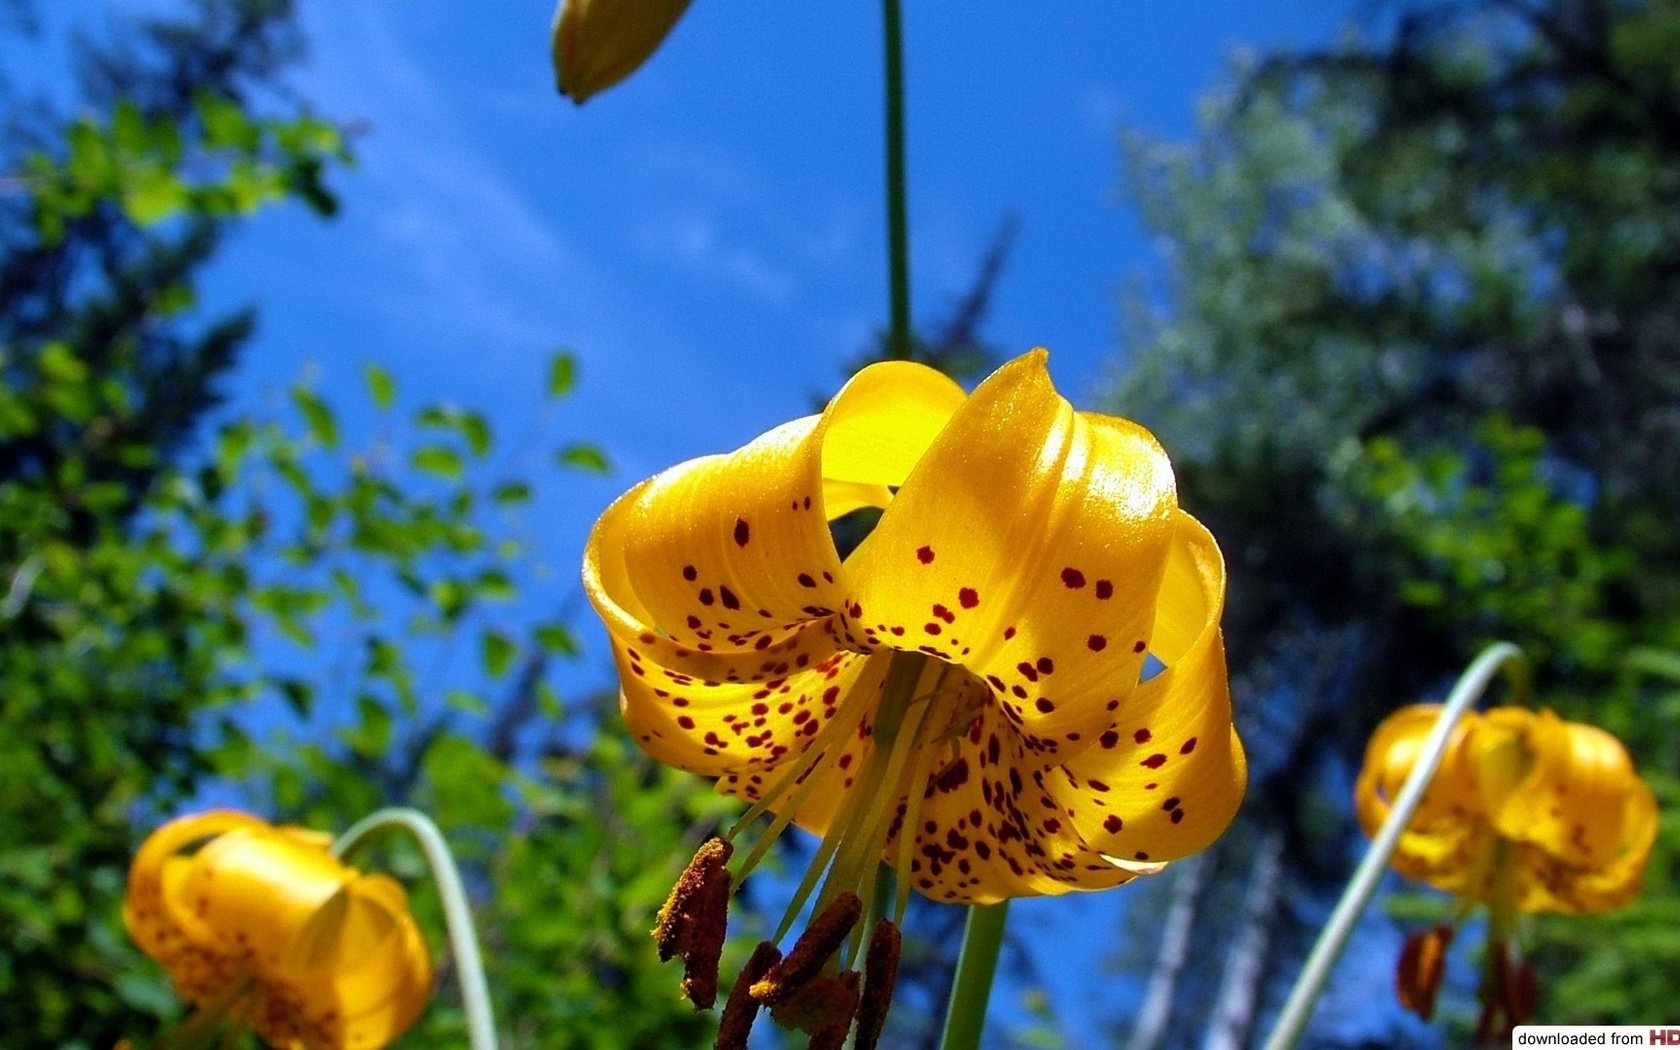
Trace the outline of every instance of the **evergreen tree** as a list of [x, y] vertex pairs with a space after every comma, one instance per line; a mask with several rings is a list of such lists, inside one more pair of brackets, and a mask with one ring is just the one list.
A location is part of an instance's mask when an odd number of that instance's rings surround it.
[[[1292, 894], [1325, 897], [1341, 885], [1352, 829], [1345, 792], [1366, 736], [1383, 713], [1440, 687], [1489, 638], [1510, 637], [1536, 657], [1542, 702], [1619, 732], [1670, 803], [1677, 757], [1645, 681], [1627, 672], [1629, 652], [1672, 650], [1680, 639], [1676, 464], [1680, 448], [1680, 5], [1613, 0], [1475, 0], [1396, 7], [1388, 29], [1319, 53], [1274, 55], [1242, 70], [1236, 90], [1208, 105], [1199, 139], [1187, 148], [1133, 138], [1128, 149], [1133, 185], [1147, 219], [1172, 247], [1165, 310], [1143, 291], [1133, 296], [1124, 334], [1130, 369], [1115, 385], [1111, 406], [1150, 425], [1173, 452], [1184, 501], [1212, 526], [1231, 565], [1228, 637], [1253, 764], [1247, 834], [1232, 835], [1226, 852], [1280, 843]], [[1543, 975], [1570, 993], [1545, 996], [1542, 1015], [1557, 1020], [1615, 1020], [1662, 1012], [1647, 987], [1624, 979], [1642, 965], [1673, 973], [1680, 944], [1651, 925], [1674, 908], [1673, 840], [1659, 845], [1644, 902], [1624, 918], [1544, 925]], [[1197, 939], [1229, 940], [1258, 925], [1273, 975], [1248, 1002], [1275, 1004], [1314, 928], [1282, 908], [1236, 923], [1234, 908], [1201, 908]], [[1616, 923], [1637, 927], [1638, 958], [1608, 943]], [[1229, 865], [1252, 888], [1252, 866]], [[1182, 999], [1185, 1020], [1207, 1006]]]

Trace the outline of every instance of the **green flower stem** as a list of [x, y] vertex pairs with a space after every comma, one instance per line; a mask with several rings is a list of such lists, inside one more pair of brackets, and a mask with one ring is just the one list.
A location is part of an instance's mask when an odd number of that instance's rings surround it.
[[908, 228], [905, 162], [904, 85], [900, 0], [883, 0], [886, 184], [890, 313], [888, 357], [908, 360], [912, 355], [908, 261]]
[[1440, 712], [1436, 723], [1402, 789], [1309, 956], [1283, 1008], [1263, 1050], [1286, 1050], [1298, 1040], [1333, 966], [1383, 874], [1386, 864], [1438, 767], [1453, 728], [1461, 715], [1479, 699], [1501, 668], [1507, 673], [1515, 702], [1526, 703], [1529, 685], [1526, 658], [1517, 646], [1499, 641], [1482, 651], [1461, 675]]
[[408, 807], [383, 808], [353, 825], [332, 844], [333, 855], [344, 859], [373, 835], [387, 828], [398, 828], [411, 834], [419, 845], [431, 871], [443, 908], [447, 932], [452, 947], [467, 1023], [471, 1050], [496, 1050], [497, 1045], [493, 1015], [480, 952], [468, 901], [449, 847], [435, 823], [423, 813]]
[[941, 1050], [975, 1050], [979, 1047], [991, 988], [1002, 945], [1009, 904], [1006, 900], [995, 905], [973, 906], [969, 908], [961, 950], [941, 1041]]

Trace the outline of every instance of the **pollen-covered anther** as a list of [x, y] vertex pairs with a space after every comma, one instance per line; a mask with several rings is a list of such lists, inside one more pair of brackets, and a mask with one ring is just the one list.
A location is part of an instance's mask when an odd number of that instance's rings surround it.
[[808, 1045], [813, 1048], [832, 1047], [838, 1050], [843, 1046], [859, 1004], [859, 972], [843, 971], [837, 974], [823, 974], [813, 977], [790, 989], [770, 1007], [773, 1020], [783, 1028], [800, 1030], [813, 1037]]
[[698, 1009], [709, 1008], [716, 1000], [719, 963], [726, 931], [730, 878], [726, 865], [734, 848], [724, 839], [712, 838], [702, 845], [678, 879], [660, 912], [653, 933], [661, 960], [668, 960], [674, 955], [684, 959], [685, 969], [682, 985], [684, 993]]
[[887, 918], [877, 923], [872, 934], [865, 958], [863, 989], [857, 1013], [856, 1050], [874, 1050], [881, 1034], [895, 986], [901, 950], [901, 937], [897, 926]]
[[817, 915], [785, 957], [750, 987], [753, 998], [763, 1004], [775, 1004], [790, 995], [815, 976], [838, 950], [862, 915], [862, 902], [856, 893], [846, 892], [841, 894]]
[[760, 1004], [752, 995], [750, 989], [782, 959], [781, 952], [772, 941], [763, 941], [758, 944], [742, 970], [725, 1004], [721, 1017], [714, 1050], [745, 1050], [752, 1025], [756, 1019]]
[[1430, 931], [1414, 933], [1406, 938], [1396, 967], [1396, 977], [1398, 996], [1402, 1005], [1426, 1022], [1431, 1019], [1444, 973], [1446, 954], [1454, 935], [1453, 927], [1443, 924]]

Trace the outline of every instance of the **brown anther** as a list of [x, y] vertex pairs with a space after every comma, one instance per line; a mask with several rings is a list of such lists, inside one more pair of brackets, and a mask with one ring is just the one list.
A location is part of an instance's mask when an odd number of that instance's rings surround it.
[[781, 953], [774, 943], [764, 940], [758, 944], [737, 979], [723, 1009], [714, 1050], [746, 1050], [748, 1036], [759, 1009], [759, 1004], [750, 993], [750, 988], [781, 960]]
[[855, 893], [847, 892], [841, 894], [818, 915], [801, 935], [787, 955], [762, 978], [752, 985], [751, 994], [759, 1002], [765, 1004], [776, 1003], [812, 978], [838, 949], [861, 917], [863, 904]]
[[723, 839], [713, 838], [703, 844], [677, 881], [659, 914], [653, 934], [662, 962], [676, 955], [684, 959], [685, 969], [682, 985], [684, 993], [698, 1009], [708, 1008], [715, 1002], [718, 979], [718, 967], [726, 931], [730, 878], [726, 865], [733, 847]]
[[[809, 1045], [842, 1047], [859, 1003], [859, 974], [855, 971], [844, 971], [836, 975], [818, 975], [793, 988], [770, 1007], [773, 1020], [781, 1027], [800, 1030], [813, 1037]], [[828, 1043], [834, 1032], [838, 1033], [838, 1042]]]
[[1487, 949], [1490, 953], [1491, 969], [1484, 972], [1484, 979], [1479, 992], [1482, 1007], [1476, 1028], [1475, 1040], [1479, 1042], [1508, 1042], [1515, 1026], [1525, 1023], [1531, 1018], [1537, 999], [1537, 983], [1532, 968], [1525, 962], [1513, 962], [1507, 943], [1490, 943]]
[[901, 950], [901, 937], [898, 928], [890, 920], [882, 919], [877, 924], [872, 934], [865, 958], [863, 989], [857, 1015], [856, 1050], [874, 1050], [881, 1034], [895, 986]]
[[1433, 930], [1411, 934], [1405, 940], [1396, 969], [1397, 992], [1401, 1005], [1426, 1021], [1430, 1021], [1444, 973], [1446, 952], [1453, 938], [1453, 927], [1442, 925]]

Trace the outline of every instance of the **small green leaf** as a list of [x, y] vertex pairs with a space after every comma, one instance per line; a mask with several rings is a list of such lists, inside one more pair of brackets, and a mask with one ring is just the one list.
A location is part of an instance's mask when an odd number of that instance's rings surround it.
[[482, 636], [481, 643], [483, 660], [486, 671], [493, 677], [500, 677], [508, 671], [518, 651], [516, 643], [506, 634], [496, 629], [487, 629]]
[[380, 408], [388, 408], [393, 403], [395, 395], [395, 384], [389, 372], [377, 364], [369, 362], [364, 367], [364, 377], [369, 394], [376, 406]]
[[564, 626], [557, 624], [542, 624], [533, 631], [538, 644], [548, 651], [566, 656], [575, 656], [579, 651], [573, 636]]
[[577, 370], [575, 357], [570, 351], [561, 349], [555, 352], [550, 362], [548, 384], [548, 396], [556, 398], [563, 397], [571, 391], [575, 385]]
[[482, 714], [488, 711], [489, 705], [485, 699], [477, 694], [470, 691], [458, 688], [446, 690], [445, 701], [450, 707], [471, 714]]
[[577, 443], [562, 448], [556, 457], [561, 465], [604, 475], [610, 473], [611, 467], [604, 453], [595, 445], [583, 443]]
[[306, 388], [299, 386], [292, 389], [292, 400], [304, 417], [311, 436], [328, 448], [337, 448], [339, 433], [335, 415], [326, 403]]
[[530, 485], [524, 482], [513, 481], [499, 484], [492, 490], [490, 497], [492, 502], [499, 506], [507, 507], [526, 504], [532, 499], [532, 489]]
[[453, 449], [438, 445], [428, 445], [415, 450], [410, 457], [410, 464], [419, 470], [452, 480], [460, 477], [463, 471], [461, 455]]

